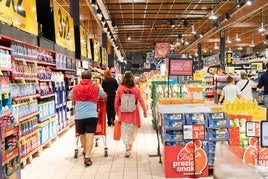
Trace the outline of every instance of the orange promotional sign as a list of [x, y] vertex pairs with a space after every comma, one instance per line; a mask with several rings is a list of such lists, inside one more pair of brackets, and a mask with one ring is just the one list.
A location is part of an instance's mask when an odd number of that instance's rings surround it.
[[162, 43], [156, 43], [155, 48], [155, 58], [165, 58], [168, 53], [169, 55], [170, 51], [170, 43], [164, 42]]
[[192, 177], [204, 177], [208, 176], [208, 158], [206, 153], [203, 149], [201, 140], [196, 140], [188, 142], [185, 146], [176, 146], [178, 147], [170, 146], [165, 146], [164, 152], [165, 160], [165, 165], [164, 163], [165, 170], [165, 174], [166, 178]]
[[183, 133], [184, 139], [205, 139], [205, 128], [203, 124], [195, 124], [191, 125], [184, 125], [183, 128]]

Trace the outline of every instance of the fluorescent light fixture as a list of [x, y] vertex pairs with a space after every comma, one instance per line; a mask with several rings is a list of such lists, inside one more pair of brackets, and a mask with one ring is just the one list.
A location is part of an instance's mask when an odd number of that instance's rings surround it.
[[209, 17], [210, 20], [216, 20], [218, 18], [215, 14], [214, 16], [214, 11], [212, 9], [211, 14]]
[[100, 9], [97, 9], [96, 13], [98, 18], [101, 19], [102, 15], [102, 13]]
[[250, 45], [250, 47], [255, 47], [255, 46], [253, 39]]
[[175, 24], [173, 20], [171, 20], [170, 23], [170, 27], [173, 28], [175, 27]]
[[240, 46], [239, 45], [238, 50], [242, 50], [244, 49]]
[[219, 46], [218, 48], [217, 43], [215, 43], [214, 48], [215, 50], [219, 49]]
[[92, 7], [96, 7], [97, 5], [96, 0], [91, 0], [91, 5]]

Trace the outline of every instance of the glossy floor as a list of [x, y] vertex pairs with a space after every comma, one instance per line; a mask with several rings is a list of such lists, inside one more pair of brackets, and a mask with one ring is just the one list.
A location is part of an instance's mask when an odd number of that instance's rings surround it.
[[[22, 170], [22, 179], [160, 179], [165, 178], [163, 167], [157, 154], [157, 139], [155, 131], [152, 128], [151, 118], [146, 118], [142, 120], [142, 126], [138, 131], [136, 142], [134, 144], [131, 157], [126, 159], [124, 156], [125, 150], [122, 141], [113, 141], [113, 127], [107, 127], [106, 136], [98, 136], [99, 138], [98, 142], [99, 146], [94, 148], [92, 157], [93, 165], [89, 167], [84, 167], [83, 162], [83, 158], [81, 148], [79, 151], [79, 155], [77, 159], [74, 158], [74, 151], [76, 147], [75, 132], [73, 127], [68, 130], [61, 136], [56, 139], [49, 148], [44, 149], [40, 156], [33, 159], [32, 163], [25, 166]], [[104, 157], [105, 138], [106, 140], [106, 145], [108, 149], [108, 157]]]

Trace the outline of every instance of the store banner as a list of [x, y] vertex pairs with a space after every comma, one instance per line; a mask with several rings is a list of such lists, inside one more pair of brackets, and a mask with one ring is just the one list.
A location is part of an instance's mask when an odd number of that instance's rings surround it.
[[101, 60], [102, 66], [106, 66], [107, 64], [107, 55], [106, 48], [102, 47], [101, 48]]
[[35, 0], [31, 0], [23, 1], [24, 0], [18, 1], [2, 1], [0, 0], [0, 21], [1, 21], [8, 24], [8, 25], [12, 25], [17, 28], [29, 33], [36, 35], [38, 35], [38, 26], [36, 10], [36, 2]]
[[155, 48], [155, 58], [166, 58], [166, 55], [169, 54], [170, 54], [170, 43], [162, 42], [164, 43], [156, 43]]
[[92, 59], [92, 55], [91, 46], [90, 39], [91, 38], [87, 37], [87, 57], [90, 59]]
[[73, 18], [66, 12], [64, 8], [60, 7], [60, 5], [54, 0], [53, 3], [53, 8], [54, 24], [55, 36], [56, 44], [63, 47], [67, 48], [69, 50], [74, 52], [75, 50], [74, 30], [74, 25]]
[[86, 57], [87, 57], [87, 33], [84, 27], [80, 25], [80, 42], [81, 56]]
[[98, 41], [94, 39], [93, 40], [93, 44], [94, 52], [93, 50], [94, 56], [94, 62], [99, 63], [100, 63], [100, 59], [101, 61], [100, 56], [100, 46]]
[[192, 76], [193, 74], [193, 61], [190, 57], [189, 59], [169, 59], [169, 63], [168, 67], [169, 71], [169, 75], [178, 76]]
[[164, 162], [165, 176], [167, 178], [176, 178], [187, 177], [192, 178], [207, 177], [208, 175], [208, 158], [206, 153], [202, 147], [202, 143], [201, 140], [195, 140], [187, 143], [183, 146], [165, 146], [164, 149], [165, 164]]

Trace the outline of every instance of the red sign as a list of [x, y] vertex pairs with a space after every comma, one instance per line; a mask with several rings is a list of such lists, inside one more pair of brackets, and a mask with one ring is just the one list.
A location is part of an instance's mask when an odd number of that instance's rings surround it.
[[208, 160], [207, 155], [203, 149], [202, 148], [202, 143], [199, 139], [194, 141], [189, 142], [184, 146], [165, 146], [164, 149], [164, 161], [165, 177], [168, 178], [195, 177], [193, 178], [203, 177], [207, 177], [208, 175]]
[[180, 76], [192, 76], [193, 72], [193, 63], [192, 59], [169, 59], [169, 75]]
[[191, 139], [189, 140], [196, 139], [205, 139], [205, 129], [203, 124], [194, 124], [192, 125], [184, 125], [183, 128], [183, 133], [184, 139]]
[[156, 43], [155, 48], [155, 58], [165, 58], [167, 54], [171, 53], [170, 52], [170, 43]]

